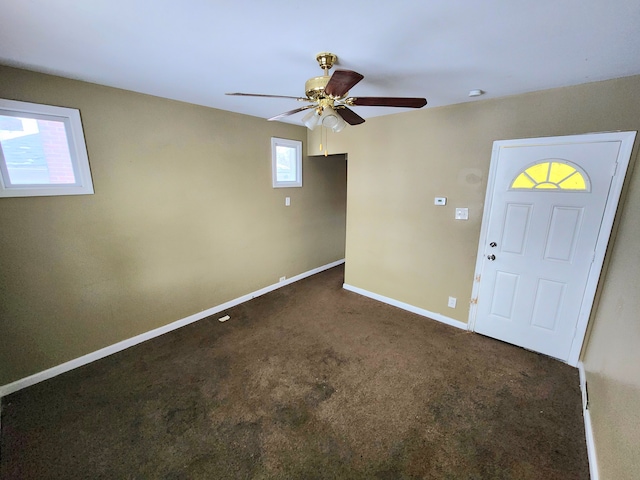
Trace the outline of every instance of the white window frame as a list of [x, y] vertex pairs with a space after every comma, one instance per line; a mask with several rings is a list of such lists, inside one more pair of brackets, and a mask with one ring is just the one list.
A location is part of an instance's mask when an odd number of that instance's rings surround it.
[[[301, 141], [272, 137], [271, 140], [272, 164], [272, 174], [273, 188], [302, 187], [302, 141]], [[277, 159], [276, 146], [292, 148], [295, 149], [296, 159], [296, 179], [293, 181], [279, 181], [277, 177]]]
[[75, 178], [75, 184], [11, 184], [5, 160], [0, 149], [0, 197], [54, 196], [65, 195], [86, 195], [94, 193], [87, 151], [79, 110], [70, 108], [2, 99], [0, 99], [0, 115], [13, 116], [28, 118], [59, 121], [65, 123], [67, 140]]

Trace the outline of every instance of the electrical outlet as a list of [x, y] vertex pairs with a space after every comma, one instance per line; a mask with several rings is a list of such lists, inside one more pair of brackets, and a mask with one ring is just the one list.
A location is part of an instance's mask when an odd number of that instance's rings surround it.
[[290, 199], [290, 197], [285, 197], [285, 206], [290, 206], [291, 202]]
[[455, 297], [451, 297], [451, 295], [448, 299], [448, 307], [452, 308], [456, 308], [457, 299]]
[[282, 276], [281, 278], [280, 276], [279, 282], [284, 282], [286, 280], [286, 276]]

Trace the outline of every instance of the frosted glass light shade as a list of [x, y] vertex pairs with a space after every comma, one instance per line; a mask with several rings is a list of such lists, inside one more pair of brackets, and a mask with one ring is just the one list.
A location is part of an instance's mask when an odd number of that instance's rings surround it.
[[332, 108], [327, 107], [323, 110], [322, 119], [322, 125], [327, 128], [329, 128], [333, 131], [337, 133], [341, 131], [346, 127], [346, 123], [340, 115]]
[[309, 129], [312, 130], [317, 126], [320, 119], [320, 115], [318, 115], [316, 109], [314, 109], [305, 114], [305, 115], [302, 119], [303, 124]]

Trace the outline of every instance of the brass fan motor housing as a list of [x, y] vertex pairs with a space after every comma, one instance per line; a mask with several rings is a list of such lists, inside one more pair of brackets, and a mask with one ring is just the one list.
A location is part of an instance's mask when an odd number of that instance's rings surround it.
[[325, 88], [330, 78], [329, 76], [320, 76], [314, 77], [306, 81], [305, 86], [305, 93], [308, 98], [313, 100], [317, 100], [323, 96]]
[[331, 77], [329, 76], [321, 76], [317, 77], [313, 77], [306, 81], [305, 86], [305, 94], [310, 100], [315, 101], [324, 98], [330, 98], [334, 100], [339, 100], [343, 99], [348, 96], [348, 92], [339, 97], [331, 96], [325, 96], [324, 90]]
[[[331, 77], [327, 73], [337, 61], [338, 57], [335, 54], [327, 52], [322, 52], [316, 55], [316, 59], [320, 67], [324, 72], [324, 76], [313, 77], [306, 81], [305, 86], [305, 95], [311, 100], [316, 101], [325, 97], [324, 90]], [[347, 97], [348, 92], [340, 97], [331, 97], [335, 100], [341, 99]]]

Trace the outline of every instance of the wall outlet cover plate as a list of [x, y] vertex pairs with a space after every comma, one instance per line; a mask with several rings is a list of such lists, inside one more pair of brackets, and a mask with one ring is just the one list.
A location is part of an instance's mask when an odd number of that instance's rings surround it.
[[468, 208], [456, 208], [455, 211], [455, 219], [460, 220], [466, 220], [469, 218], [468, 215]]

